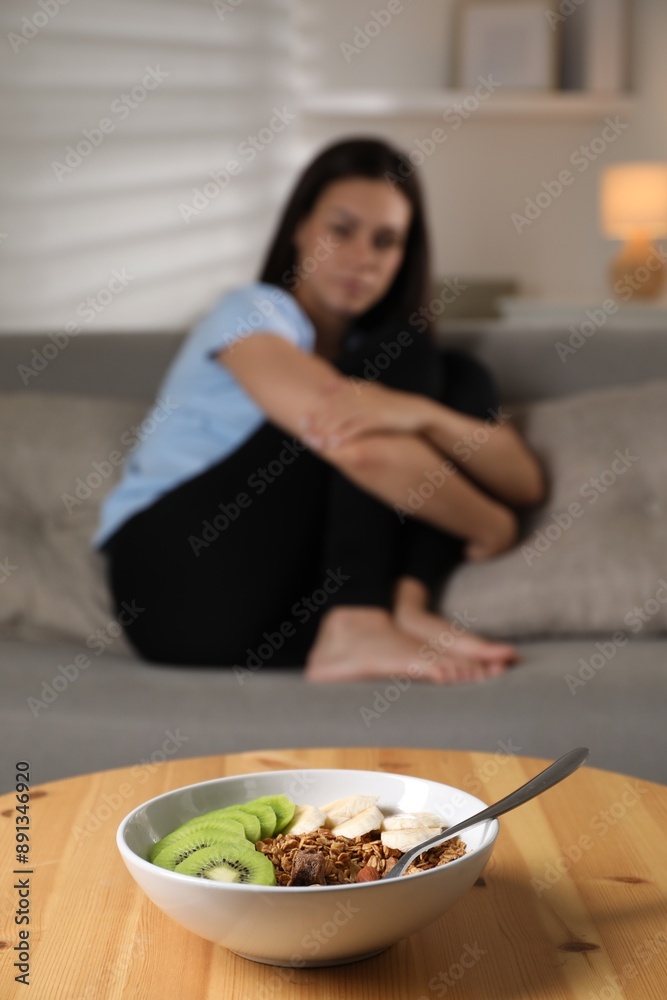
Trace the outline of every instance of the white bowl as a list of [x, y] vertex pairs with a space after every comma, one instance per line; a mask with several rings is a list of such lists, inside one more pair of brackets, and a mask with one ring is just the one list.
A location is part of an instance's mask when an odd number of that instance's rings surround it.
[[462, 790], [420, 778], [382, 772], [355, 770], [306, 769], [265, 772], [210, 780], [169, 791], [142, 804], [122, 820], [117, 832], [117, 845], [128, 870], [149, 898], [169, 917], [197, 935], [221, 945], [244, 958], [271, 965], [302, 967], [336, 965], [372, 956], [434, 921], [472, 887], [491, 855], [499, 828], [497, 820], [481, 822], [463, 834], [467, 854], [433, 870], [385, 881], [334, 886], [286, 887], [225, 883], [179, 874], [147, 861], [152, 845], [184, 822], [207, 811], [247, 801], [262, 795], [284, 793], [298, 803], [320, 805], [351, 794], [379, 795], [378, 806], [386, 815], [395, 812], [434, 811], [448, 827], [482, 810], [486, 804]]

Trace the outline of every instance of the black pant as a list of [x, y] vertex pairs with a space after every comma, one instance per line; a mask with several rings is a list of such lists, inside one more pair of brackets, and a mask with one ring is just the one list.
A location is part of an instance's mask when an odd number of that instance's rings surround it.
[[[414, 518], [400, 518], [393, 507], [374, 498], [268, 420], [230, 455], [195, 477], [179, 485], [124, 522], [102, 548], [107, 557], [108, 582], [127, 637], [139, 656], [156, 663], [208, 666], [300, 665], [313, 643], [321, 615], [335, 605], [391, 606], [391, 593], [397, 577], [409, 574], [423, 581], [432, 594], [462, 557], [462, 540]], [[484, 419], [498, 403], [494, 384], [481, 364], [456, 351], [439, 352], [425, 335], [412, 335], [412, 343], [400, 347], [395, 330], [365, 335], [363, 346], [344, 351], [334, 363], [342, 372], [441, 400], [451, 407]]]

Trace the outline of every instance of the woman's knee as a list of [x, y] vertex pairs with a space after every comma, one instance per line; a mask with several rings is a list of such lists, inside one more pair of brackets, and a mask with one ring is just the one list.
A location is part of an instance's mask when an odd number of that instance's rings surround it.
[[500, 405], [499, 393], [494, 377], [486, 365], [472, 355], [456, 349], [447, 349], [442, 352], [445, 375], [442, 400], [447, 406], [482, 420], [488, 418]]
[[362, 346], [352, 354], [339, 359], [338, 366], [343, 373], [372, 381], [377, 381], [389, 387], [422, 394], [438, 399], [442, 390], [441, 353], [428, 334], [405, 330], [385, 331], [368, 333]]

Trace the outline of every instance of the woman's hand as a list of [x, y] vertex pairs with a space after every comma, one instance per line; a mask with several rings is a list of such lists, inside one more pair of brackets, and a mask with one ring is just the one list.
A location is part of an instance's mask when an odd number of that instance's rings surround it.
[[316, 410], [303, 414], [300, 420], [303, 442], [314, 448], [333, 448], [358, 436], [379, 431], [420, 433], [427, 420], [430, 400], [419, 395], [389, 388], [383, 385], [356, 378], [336, 377], [324, 386], [324, 398]]

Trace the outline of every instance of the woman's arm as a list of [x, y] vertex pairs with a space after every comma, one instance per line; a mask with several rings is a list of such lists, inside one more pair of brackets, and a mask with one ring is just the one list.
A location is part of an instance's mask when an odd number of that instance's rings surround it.
[[[309, 413], [315, 424], [320, 424], [320, 414], [328, 413], [332, 396], [358, 399], [357, 386], [326, 360], [302, 351], [278, 335], [260, 332], [220, 351], [216, 359], [229, 370], [271, 421], [288, 432], [316, 447], [321, 458], [334, 466], [355, 484], [408, 516], [415, 516], [464, 538], [475, 546], [478, 558], [487, 558], [508, 548], [516, 538], [515, 517], [499, 503], [481, 491], [421, 436], [410, 433], [367, 433], [330, 448], [325, 442], [313, 443], [304, 434], [304, 416]], [[412, 493], [435, 478], [440, 486], [416, 507], [411, 504]]]
[[422, 432], [431, 442], [450, 458], [477, 483], [487, 489], [500, 500], [511, 505], [536, 505], [545, 498], [546, 484], [541, 465], [514, 428], [506, 420], [478, 419], [431, 400], [424, 400]]
[[545, 497], [545, 482], [540, 464], [513, 428], [505, 422], [479, 419], [467, 415], [422, 395], [398, 390], [359, 379], [342, 378], [328, 386], [322, 384], [319, 408], [306, 414], [308, 438], [317, 447], [336, 448], [370, 433], [385, 432], [406, 432], [418, 434], [454, 462], [475, 483], [487, 490], [501, 502], [514, 506], [537, 504]]
[[258, 332], [220, 350], [215, 357], [235, 378], [254, 400], [270, 420], [289, 433], [300, 437], [303, 429], [301, 419], [304, 412], [318, 412], [326, 397], [325, 386], [347, 381], [334, 366], [319, 356], [304, 352], [279, 335], [269, 332]]

